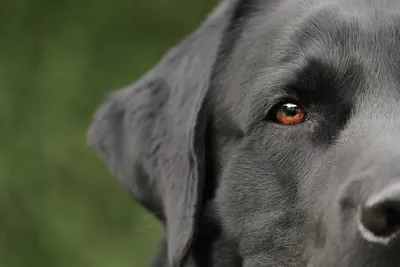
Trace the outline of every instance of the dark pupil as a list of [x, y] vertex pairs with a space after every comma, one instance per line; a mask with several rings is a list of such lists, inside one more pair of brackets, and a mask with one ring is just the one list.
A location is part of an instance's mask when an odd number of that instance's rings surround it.
[[284, 112], [285, 116], [290, 117], [294, 117], [298, 115], [299, 113], [299, 109], [297, 105], [291, 104], [285, 104], [283, 107], [283, 114]]

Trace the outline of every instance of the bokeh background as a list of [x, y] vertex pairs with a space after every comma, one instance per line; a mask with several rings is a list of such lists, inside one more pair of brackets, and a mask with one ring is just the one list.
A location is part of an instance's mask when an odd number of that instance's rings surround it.
[[161, 231], [159, 224], [133, 201], [109, 173], [105, 165], [93, 151], [85, 145], [86, 131], [95, 109], [110, 92], [135, 81], [155, 64], [165, 52], [195, 28], [218, 1], [214, 0], [45, 0], [0, 0], [0, 115], [1, 121], [0, 136], [0, 267], [146, 267], [153, 254]]

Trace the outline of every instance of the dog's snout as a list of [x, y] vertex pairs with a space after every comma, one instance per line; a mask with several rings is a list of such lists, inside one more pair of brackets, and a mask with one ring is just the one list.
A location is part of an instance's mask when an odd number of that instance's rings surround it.
[[400, 230], [400, 183], [396, 183], [396, 184], [386, 187], [378, 193], [372, 195], [360, 208], [360, 229], [362, 236], [370, 242], [386, 243], [399, 234]]

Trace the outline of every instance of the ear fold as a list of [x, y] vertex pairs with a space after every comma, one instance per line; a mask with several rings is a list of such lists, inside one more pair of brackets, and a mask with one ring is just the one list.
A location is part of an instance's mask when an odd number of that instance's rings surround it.
[[153, 70], [132, 86], [112, 94], [106, 103], [99, 108], [88, 133], [89, 143], [106, 161], [111, 171], [138, 201], [151, 212], [155, 213], [165, 225], [169, 267], [179, 267], [184, 264], [193, 240], [196, 228], [196, 219], [200, 208], [205, 167], [204, 160], [204, 134], [206, 126], [207, 110], [204, 104], [208, 89], [210, 74], [224, 30], [228, 23], [236, 1], [227, 0], [222, 3], [209, 17], [203, 25], [169, 53]]

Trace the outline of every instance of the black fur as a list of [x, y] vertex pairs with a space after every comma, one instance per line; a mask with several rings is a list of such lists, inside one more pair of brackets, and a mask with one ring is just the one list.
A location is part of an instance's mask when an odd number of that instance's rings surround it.
[[[357, 229], [357, 213], [367, 198], [394, 183], [400, 182], [400, 168], [397, 162], [400, 157], [400, 120], [398, 114], [400, 95], [400, 2], [395, 0], [225, 0], [196, 31], [169, 52], [157, 66], [135, 84], [113, 94], [99, 110], [89, 131], [90, 144], [104, 157], [111, 170], [138, 202], [158, 216], [165, 227], [165, 235], [153, 267], [391, 267], [400, 266], [400, 239], [386, 246], [367, 242]], [[306, 111], [306, 121], [295, 125], [281, 125], [274, 120], [277, 103], [298, 102]]]

